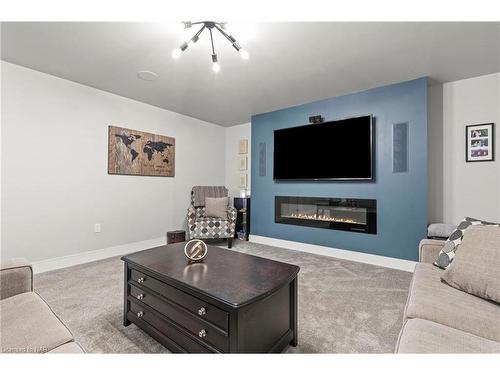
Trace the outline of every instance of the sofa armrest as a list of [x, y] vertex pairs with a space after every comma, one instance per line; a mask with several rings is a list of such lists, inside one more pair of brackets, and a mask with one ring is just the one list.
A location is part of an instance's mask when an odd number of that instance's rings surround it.
[[420, 241], [419, 248], [419, 261], [423, 263], [432, 263], [436, 261], [439, 253], [443, 246], [444, 246], [445, 242], [444, 240], [428, 239], [424, 239]]
[[0, 300], [19, 294], [26, 292], [33, 291], [33, 271], [30, 263], [26, 259], [20, 258], [14, 258], [9, 260], [3, 261], [0, 265]]

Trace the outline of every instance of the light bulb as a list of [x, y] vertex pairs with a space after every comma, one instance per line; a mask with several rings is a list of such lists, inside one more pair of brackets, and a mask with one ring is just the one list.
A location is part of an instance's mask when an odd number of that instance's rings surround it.
[[242, 59], [247, 60], [249, 59], [249, 55], [247, 51], [243, 49], [240, 49], [239, 52]]
[[181, 55], [182, 52], [180, 48], [177, 48], [172, 51], [172, 56], [174, 59], [178, 59]]
[[221, 68], [219, 63], [218, 62], [214, 62], [212, 66], [212, 70], [216, 73], [220, 72], [220, 70]]

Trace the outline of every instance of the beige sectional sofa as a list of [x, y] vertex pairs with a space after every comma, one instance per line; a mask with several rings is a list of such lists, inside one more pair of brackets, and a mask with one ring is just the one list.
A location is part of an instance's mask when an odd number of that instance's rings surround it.
[[396, 353], [500, 353], [500, 305], [494, 302], [477, 297], [454, 288], [441, 281], [441, 275], [444, 271], [432, 265], [445, 241], [425, 239], [421, 241], [419, 248], [420, 260], [415, 269], [404, 313], [404, 321], [396, 347]]
[[25, 260], [20, 258], [2, 262], [0, 269], [0, 352], [5, 353], [83, 353], [83, 349], [75, 342], [71, 333], [40, 296], [33, 291], [33, 273], [30, 264]]

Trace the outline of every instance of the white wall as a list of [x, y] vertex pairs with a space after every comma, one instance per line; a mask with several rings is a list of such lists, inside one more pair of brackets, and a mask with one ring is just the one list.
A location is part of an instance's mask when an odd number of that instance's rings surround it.
[[[239, 195], [238, 143], [240, 139], [249, 139], [248, 174], [250, 187], [250, 157], [251, 123], [225, 128], [5, 62], [1, 62], [1, 116], [2, 134], [1, 189], [2, 257], [23, 256], [35, 261], [161, 237], [170, 229], [184, 228], [190, 188], [194, 185], [227, 185], [232, 197]], [[457, 223], [464, 215], [500, 222], [500, 73], [489, 75], [429, 87], [429, 222]], [[111, 176], [107, 174], [107, 125], [115, 125], [176, 137], [176, 177], [171, 177]], [[465, 125], [494, 121], [496, 125], [496, 162], [465, 163]], [[102, 233], [93, 233], [94, 223], [102, 223]]]
[[[251, 126], [250, 122], [245, 124], [239, 125], [226, 128], [226, 145], [225, 182], [225, 186], [229, 189], [229, 193], [231, 197], [239, 196], [240, 189], [240, 182], [239, 177], [241, 173], [246, 173], [248, 174], [247, 188], [250, 193], [250, 186], [251, 178], [250, 174], [251, 158]], [[248, 166], [246, 172], [241, 172], [239, 169], [239, 141], [242, 139], [248, 139]]]
[[438, 85], [429, 86], [427, 98], [428, 102], [428, 133], [427, 131], [428, 140], [428, 223], [434, 223], [444, 222], [444, 202], [443, 179], [444, 178], [443, 143], [443, 84], [436, 84]]
[[[2, 256], [6, 258], [22, 256], [34, 261], [156, 238], [164, 235], [167, 230], [184, 227], [186, 210], [188, 206], [190, 189], [193, 185], [221, 185], [225, 183], [225, 171], [220, 166], [225, 164], [225, 128], [215, 125], [12, 64], [2, 62], [2, 233]], [[176, 174], [174, 178], [163, 177], [120, 176], [107, 174], [107, 125], [115, 125], [176, 137]], [[93, 233], [94, 223], [102, 223], [102, 233]]]
[[[500, 73], [488, 75], [443, 84], [442, 87], [430, 87], [429, 97], [433, 98], [429, 111], [429, 205], [430, 219], [455, 224], [465, 216], [500, 222]], [[495, 142], [496, 162], [465, 163], [465, 125], [495, 122]]]

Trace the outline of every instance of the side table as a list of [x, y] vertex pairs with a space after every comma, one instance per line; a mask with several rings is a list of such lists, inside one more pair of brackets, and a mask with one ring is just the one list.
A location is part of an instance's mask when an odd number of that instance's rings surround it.
[[237, 216], [235, 232], [235, 238], [239, 238], [238, 232], [243, 232], [243, 236], [246, 241], [248, 241], [250, 232], [250, 197], [243, 198], [235, 197], [234, 200], [234, 206], [237, 211]]
[[167, 234], [167, 244], [171, 244], [180, 242], [184, 242], [186, 240], [185, 235], [186, 237], [186, 232], [183, 230], [176, 230], [172, 231], [168, 231]]

